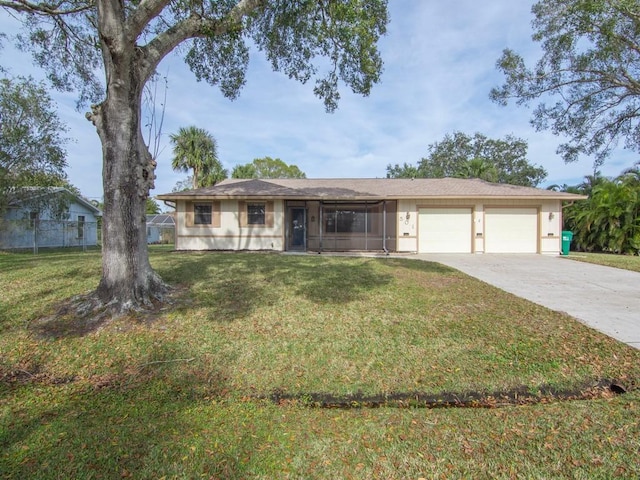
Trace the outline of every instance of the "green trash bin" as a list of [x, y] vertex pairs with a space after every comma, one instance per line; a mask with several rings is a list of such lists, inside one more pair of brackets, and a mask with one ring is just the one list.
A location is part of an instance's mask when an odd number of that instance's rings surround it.
[[569, 231], [562, 231], [562, 255], [569, 255], [570, 247], [571, 242], [573, 237], [573, 232]]

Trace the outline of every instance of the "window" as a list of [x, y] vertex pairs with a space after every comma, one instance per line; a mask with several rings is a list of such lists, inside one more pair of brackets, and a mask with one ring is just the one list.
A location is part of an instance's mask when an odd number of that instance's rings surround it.
[[240, 227], [255, 227], [274, 228], [274, 201], [251, 202], [239, 201], [238, 204], [238, 218]]
[[185, 227], [208, 227], [219, 228], [221, 220], [220, 205], [220, 201], [213, 201], [209, 202], [187, 202], [185, 206]]
[[212, 204], [205, 204], [196, 203], [194, 206], [194, 225], [208, 225], [212, 224]]
[[371, 217], [367, 218], [367, 213], [365, 208], [351, 207], [346, 207], [342, 208], [327, 208], [324, 210], [325, 224], [325, 229], [326, 233], [371, 233]]
[[79, 215], [77, 218], [77, 238], [84, 238], [85, 217], [84, 215]]
[[247, 225], [265, 225], [266, 221], [266, 211], [264, 203], [248, 203], [247, 206]]

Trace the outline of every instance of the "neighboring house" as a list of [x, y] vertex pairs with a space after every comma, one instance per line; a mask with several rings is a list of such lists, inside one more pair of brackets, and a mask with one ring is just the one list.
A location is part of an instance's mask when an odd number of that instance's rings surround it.
[[87, 200], [72, 193], [62, 187], [34, 187], [21, 190], [20, 195], [10, 200], [6, 211], [0, 220], [0, 248], [9, 249], [24, 248], [86, 246], [95, 246], [98, 242], [98, 219], [101, 215], [101, 211]]
[[561, 251], [562, 203], [585, 199], [585, 196], [527, 187], [490, 183], [475, 179], [227, 179], [211, 187], [157, 196], [162, 200], [176, 202], [176, 250], [358, 251], [416, 252], [421, 253], [532, 253], [557, 254]]
[[175, 222], [172, 214], [146, 214], [147, 234], [147, 244], [157, 244], [161, 243], [166, 244], [172, 244], [175, 240]]

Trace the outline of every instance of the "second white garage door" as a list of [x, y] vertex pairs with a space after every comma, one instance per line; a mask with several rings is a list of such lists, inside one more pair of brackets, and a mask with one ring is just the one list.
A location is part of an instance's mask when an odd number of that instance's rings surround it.
[[472, 241], [472, 208], [420, 208], [419, 213], [419, 253], [470, 253]]
[[485, 213], [485, 253], [538, 253], [538, 208], [486, 208]]

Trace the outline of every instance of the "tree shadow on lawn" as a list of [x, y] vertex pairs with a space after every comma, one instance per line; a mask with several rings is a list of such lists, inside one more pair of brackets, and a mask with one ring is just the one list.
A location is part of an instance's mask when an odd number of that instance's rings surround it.
[[185, 314], [193, 308], [204, 307], [211, 311], [211, 320], [230, 321], [245, 318], [259, 307], [278, 304], [284, 294], [301, 296], [314, 303], [338, 305], [360, 300], [370, 294], [372, 290], [383, 289], [395, 279], [376, 263], [381, 260], [366, 258], [344, 258], [309, 256], [290, 256], [275, 254], [247, 253], [207, 253], [194, 255], [176, 254], [177, 261], [162, 263], [156, 267], [159, 274], [170, 283], [184, 285], [191, 293], [192, 303], [188, 306], [177, 307], [179, 312]]
[[[122, 391], [107, 389], [71, 393], [55, 404], [38, 412], [31, 412], [27, 421], [9, 421], [0, 437], [0, 445], [4, 453], [0, 457], [0, 470], [4, 472], [3, 478], [53, 478], [160, 478], [164, 471], [178, 473], [180, 462], [187, 464], [194, 453], [188, 443], [190, 439], [197, 441], [198, 433], [205, 429], [202, 423], [183, 413], [208, 403], [203, 399], [190, 398], [187, 385], [170, 385], [163, 381], [161, 385], [142, 385], [133, 389]], [[243, 478], [243, 467], [239, 459], [223, 452], [219, 455], [212, 455], [207, 470], [202, 472], [220, 478]], [[248, 455], [259, 446], [260, 441], [252, 439], [248, 433], [240, 431], [237, 434], [238, 444], [248, 444], [243, 450]], [[217, 434], [211, 429], [209, 435]]]
[[[7, 386], [0, 385], [0, 397], [8, 408], [0, 420], [0, 470], [6, 479], [39, 478], [156, 478], [176, 475], [198, 455], [202, 472], [213, 478], [244, 478], [245, 466], [241, 460], [250, 458], [264, 440], [252, 435], [249, 430], [225, 432], [224, 437], [233, 436], [240, 454], [231, 456], [229, 447], [217, 452], [204, 452], [198, 441], [219, 435], [225, 426], [224, 416], [214, 416], [209, 424], [207, 417], [191, 413], [199, 408], [210, 407], [213, 399], [224, 402], [227, 395], [226, 377], [222, 371], [212, 371], [210, 364], [149, 361], [134, 374], [114, 376], [109, 380], [60, 384], [44, 382], [34, 386], [33, 379]], [[148, 355], [146, 359], [163, 358], [166, 349], [160, 346], [160, 350]], [[188, 357], [189, 353], [171, 350], [170, 354]]]
[[[132, 320], [149, 321], [169, 311], [182, 315], [204, 315], [208, 321], [229, 322], [245, 318], [258, 308], [280, 304], [283, 295], [297, 295], [317, 304], [341, 305], [361, 300], [377, 290], [382, 290], [395, 281], [393, 271], [401, 269], [431, 273], [438, 278], [456, 271], [440, 264], [407, 259], [354, 257], [291, 256], [269, 253], [221, 253], [163, 252], [152, 256], [156, 270], [166, 282], [175, 286], [162, 302], [157, 302], [145, 311], [131, 315]], [[52, 316], [35, 320], [29, 328], [39, 336], [46, 338], [81, 337], [97, 330], [112, 319], [107, 312], [103, 315], [93, 313], [87, 317], [77, 314], [80, 309], [73, 298], [60, 303]], [[73, 275], [78, 274], [78, 269], [72, 269]]]
[[435, 262], [422, 260], [417, 258], [405, 257], [387, 257], [385, 258], [379, 259], [392, 268], [400, 268], [427, 273], [436, 274], [449, 275], [458, 271], [451, 267]]
[[[96, 286], [99, 278], [99, 263], [96, 256], [90, 257], [85, 257], [86, 261], [80, 265], [81, 260], [73, 257], [87, 254], [67, 255], [60, 254], [37, 257], [32, 255], [24, 258], [13, 254], [10, 268], [7, 272], [8, 276], [2, 284], [4, 288], [11, 290], [7, 297], [0, 301], [0, 331], [7, 333], [13, 330], [23, 328], [24, 324], [29, 318], [18, 318], [18, 322], [12, 319], [13, 314], [21, 309], [27, 310], [34, 310], [34, 305], [42, 305], [33, 314], [32, 318], [42, 318], [51, 314], [52, 306], [56, 310], [63, 310], [62, 315], [69, 303], [68, 299], [59, 301], [64, 295], [63, 291], [84, 290]], [[3, 267], [0, 261], [0, 272]]]

